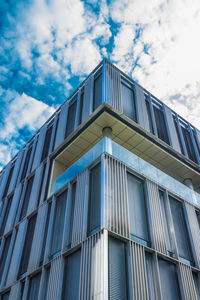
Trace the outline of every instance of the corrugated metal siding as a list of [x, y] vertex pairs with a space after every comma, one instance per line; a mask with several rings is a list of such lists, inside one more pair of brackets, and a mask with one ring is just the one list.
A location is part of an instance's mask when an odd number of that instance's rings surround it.
[[126, 166], [120, 162], [105, 154], [105, 170], [106, 174], [105, 178], [106, 182], [106, 190], [105, 195], [106, 199], [105, 218], [105, 224], [106, 228], [119, 234], [126, 237], [129, 237], [129, 218], [128, 209], [127, 186], [127, 179]]
[[166, 106], [164, 104], [165, 115], [166, 117], [169, 130], [171, 139], [172, 147], [176, 150], [181, 153], [181, 151], [179, 143], [177, 134], [171, 110]]
[[192, 272], [191, 267], [184, 264], [180, 263], [180, 271], [182, 282], [185, 299], [186, 300], [198, 300], [196, 294]]
[[200, 231], [198, 222], [195, 210], [195, 208], [191, 205], [185, 202], [185, 206], [187, 213], [189, 221], [191, 233], [192, 233], [193, 240], [196, 253], [197, 259], [198, 267], [200, 267]]
[[20, 293], [20, 282], [17, 282], [16, 284], [12, 286], [9, 297], [9, 300], [14, 300], [19, 299]]
[[105, 74], [105, 102], [109, 104], [119, 111], [122, 112], [121, 93], [121, 87], [120, 72], [110, 63], [106, 61], [105, 64], [106, 71]]
[[94, 76], [95, 75], [91, 74], [88, 79], [87, 79], [85, 83], [84, 94], [83, 105], [82, 118], [82, 122], [84, 122], [92, 112], [93, 100], [93, 88]]
[[139, 119], [139, 123], [142, 127], [148, 131], [150, 131], [149, 125], [148, 121], [147, 110], [144, 97], [144, 92], [142, 88], [136, 84], [135, 87], [135, 95], [137, 100], [138, 108]]
[[150, 209], [152, 218], [153, 234], [154, 242], [154, 246], [156, 250], [162, 253], [167, 254], [167, 247], [166, 243], [164, 227], [162, 217], [161, 205], [160, 203], [159, 192], [157, 184], [154, 183], [148, 180], [147, 181], [147, 187], [150, 205]]
[[147, 279], [146, 268], [145, 255], [144, 246], [138, 244], [133, 242], [130, 242], [131, 262], [133, 278], [134, 298], [136, 300], [147, 300], [149, 299], [148, 290], [148, 284]]
[[48, 288], [47, 296], [47, 300], [56, 300], [58, 296], [58, 291], [60, 283], [61, 277], [61, 269], [63, 261], [63, 257], [61, 256], [58, 257], [52, 261], [51, 265], [49, 281]]
[[32, 166], [32, 170], [36, 169], [39, 166], [41, 159], [43, 148], [44, 143], [46, 134], [47, 126], [47, 124], [44, 124], [40, 130], [39, 136], [36, 148], [33, 162]]

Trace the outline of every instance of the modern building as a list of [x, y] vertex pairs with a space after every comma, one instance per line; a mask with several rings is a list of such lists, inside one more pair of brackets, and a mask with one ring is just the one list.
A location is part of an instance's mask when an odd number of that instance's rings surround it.
[[2, 171], [0, 175], [0, 300], [65, 300], [133, 300], [200, 300], [200, 131], [193, 126], [105, 59], [89, 76], [33, 137]]

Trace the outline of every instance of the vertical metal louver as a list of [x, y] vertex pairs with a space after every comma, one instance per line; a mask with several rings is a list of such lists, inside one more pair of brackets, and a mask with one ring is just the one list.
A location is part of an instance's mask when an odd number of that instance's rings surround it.
[[59, 256], [52, 261], [50, 270], [48, 287], [47, 296], [47, 300], [57, 299], [58, 295], [58, 290], [60, 286], [61, 268], [63, 257]]
[[146, 266], [145, 255], [144, 246], [138, 244], [134, 242], [130, 242], [131, 263], [131, 267], [133, 276], [133, 278], [134, 300], [147, 300], [149, 299], [148, 290], [148, 286], [146, 270]]
[[126, 166], [120, 162], [105, 154], [105, 160], [106, 184], [105, 182], [106, 187], [106, 191], [105, 195], [106, 199], [105, 218], [105, 224], [106, 228], [119, 234], [126, 237], [129, 237], [129, 221], [127, 191], [127, 179]]
[[148, 180], [147, 181], [147, 187], [149, 198], [151, 215], [152, 217], [153, 234], [154, 240], [154, 246], [156, 250], [162, 253], [167, 254], [167, 248], [166, 243], [164, 226], [163, 221], [161, 206], [159, 195], [158, 185]]
[[186, 300], [198, 300], [197, 296], [196, 295], [194, 283], [191, 267], [184, 264], [180, 263], [180, 271], [182, 282], [185, 299]]
[[9, 297], [9, 300], [16, 300], [16, 296], [18, 296], [20, 294], [20, 290], [21, 284], [22, 283], [18, 282], [12, 286]]
[[121, 85], [120, 74], [119, 70], [112, 65], [112, 64], [107, 61], [105, 63], [105, 87], [105, 102], [109, 104], [114, 107], [114, 108], [120, 112], [122, 112], [121, 90]]
[[88, 117], [91, 113], [92, 112], [93, 100], [93, 86], [94, 76], [92, 73], [88, 78], [85, 83], [84, 92], [83, 106], [82, 115], [82, 122], [84, 122]]
[[147, 114], [148, 114], [146, 105], [145, 103], [144, 92], [143, 88], [142, 88], [136, 84], [135, 85], [135, 96], [137, 100], [138, 114], [138, 123], [145, 129], [151, 132], [148, 120]]
[[40, 283], [40, 279], [41, 275], [39, 272], [38, 274], [30, 278], [29, 288], [28, 295], [28, 299], [31, 300], [37, 300], [38, 298]]

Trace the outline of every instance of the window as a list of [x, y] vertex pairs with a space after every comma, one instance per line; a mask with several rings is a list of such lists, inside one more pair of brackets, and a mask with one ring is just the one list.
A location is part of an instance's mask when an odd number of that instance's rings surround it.
[[194, 131], [193, 129], [193, 134], [195, 142], [199, 155], [200, 155], [200, 146], [198, 140], [198, 138], [195, 132]]
[[154, 134], [153, 123], [151, 113], [150, 104], [148, 100], [147, 95], [145, 95], [145, 100], [147, 112], [147, 118], [148, 122], [149, 130], [152, 134]]
[[101, 105], [102, 101], [102, 73], [96, 76], [99, 76], [95, 78], [94, 83], [94, 93], [93, 106], [93, 110], [94, 110]]
[[190, 133], [188, 129], [189, 128], [187, 128], [183, 126], [181, 126], [181, 128], [185, 144], [188, 156], [192, 161], [197, 162], [197, 161], [194, 148], [191, 137]]
[[29, 148], [26, 154], [25, 163], [24, 161], [23, 170], [21, 176], [21, 180], [19, 181], [22, 181], [26, 176], [27, 171], [31, 155], [32, 149], [32, 145], [33, 144], [29, 145]]
[[166, 206], [165, 202], [164, 193], [163, 191], [159, 191], [160, 200], [161, 206], [162, 217], [165, 234], [165, 237], [167, 246], [167, 250], [170, 252], [174, 252], [172, 250], [171, 242], [170, 241], [169, 230], [169, 226], [167, 217], [166, 212]]
[[73, 227], [74, 213], [75, 200], [76, 190], [76, 182], [74, 182], [72, 186], [71, 202], [71, 207], [70, 218], [69, 231], [68, 244], [68, 248], [72, 247], [71, 246], [72, 234]]
[[100, 227], [101, 207], [101, 166], [99, 162], [96, 166], [91, 169], [90, 174], [90, 182], [89, 201], [89, 207], [88, 226], [88, 234], [92, 234], [97, 231]]
[[10, 291], [7, 292], [1, 295], [1, 300], [9, 300], [9, 297]]
[[3, 249], [0, 259], [0, 283], [2, 279], [3, 272], [5, 265], [8, 253], [11, 239], [11, 234], [5, 238], [4, 248]]
[[29, 200], [31, 193], [33, 182], [34, 176], [32, 176], [28, 181], [26, 187], [25, 195], [24, 197], [22, 206], [20, 216], [20, 220], [24, 218], [26, 215], [28, 207], [29, 201]]
[[196, 211], [197, 218], [199, 226], [199, 230], [200, 228], [200, 212], [198, 211]]
[[123, 113], [128, 117], [136, 122], [137, 122], [136, 112], [135, 97], [135, 95], [132, 86], [128, 86], [128, 85], [122, 82], [121, 87], [122, 97]]
[[41, 275], [39, 272], [38, 274], [30, 278], [29, 288], [28, 295], [28, 299], [31, 300], [37, 300], [38, 298], [39, 293], [40, 279]]
[[42, 243], [42, 247], [40, 259], [40, 265], [42, 265], [44, 257], [46, 242], [48, 230], [50, 217], [51, 207], [51, 202], [48, 206], [47, 216], [46, 221], [44, 234]]
[[6, 184], [3, 195], [3, 198], [6, 196], [8, 191], [12, 176], [14, 169], [14, 163], [13, 163], [10, 170]]
[[47, 267], [46, 269], [45, 267], [45, 278], [44, 285], [42, 289], [42, 299], [45, 300], [47, 299], [48, 286], [49, 282], [50, 268], [51, 267]]
[[69, 106], [68, 113], [67, 123], [66, 130], [65, 138], [71, 134], [73, 132], [75, 124], [76, 109], [77, 105], [77, 98], [75, 99], [73, 99]]
[[25, 239], [24, 245], [22, 253], [21, 259], [18, 276], [19, 277], [25, 273], [26, 273], [28, 265], [30, 253], [31, 251], [32, 243], [35, 227], [36, 219], [36, 215], [33, 215], [29, 220], [28, 226]]
[[174, 118], [174, 122], [176, 130], [176, 131], [178, 138], [179, 143], [181, 151], [182, 154], [186, 154], [184, 153], [183, 144], [182, 143], [180, 134], [177, 121], [175, 117]]
[[123, 300], [128, 300], [127, 283], [126, 273], [127, 275], [126, 266], [125, 244], [119, 240], [116, 239], [112, 237], [109, 237], [109, 258], [108, 256], [109, 261], [108, 272], [109, 272], [108, 277], [109, 275], [109, 300], [114, 300], [118, 299]]
[[6, 200], [4, 200], [4, 204], [2, 204], [6, 206], [3, 218], [2, 217], [2, 221], [0, 231], [0, 236], [4, 234], [4, 232], [7, 221], [10, 209], [13, 197], [13, 195], [11, 196]]
[[148, 286], [149, 296], [149, 300], [153, 300], [156, 299], [156, 282], [154, 278], [154, 274], [152, 256], [150, 253], [145, 252], [146, 264], [147, 276]]
[[154, 103], [153, 108], [154, 112], [155, 120], [157, 131], [158, 137], [162, 140], [168, 144], [169, 144], [169, 140], [167, 130], [165, 121], [164, 116], [164, 112], [163, 114], [162, 108], [155, 106], [155, 104]]
[[181, 202], [177, 200], [172, 197], [169, 197], [169, 199], [171, 210], [174, 228], [176, 239], [178, 250], [179, 256], [191, 262], [193, 261], [192, 253], [190, 244], [189, 237], [185, 220], [184, 215], [182, 204]]
[[180, 294], [179, 286], [178, 281], [176, 269], [176, 267], [174, 264], [167, 261], [159, 258], [158, 263], [159, 263], [159, 267], [160, 279], [161, 285], [162, 299], [174, 299], [178, 300], [181, 299]]
[[25, 285], [25, 281], [24, 279], [21, 283], [20, 292], [20, 300], [24, 299], [23, 298], [24, 289]]
[[60, 252], [62, 245], [63, 232], [64, 226], [65, 216], [65, 212], [67, 197], [67, 190], [65, 191], [59, 195], [56, 201], [56, 205], [54, 218], [51, 244], [51, 257]]
[[42, 155], [41, 160], [42, 161], [48, 156], [50, 144], [52, 132], [53, 126], [52, 122], [49, 127], [48, 126], [47, 130], [44, 143]]
[[80, 272], [81, 252], [81, 250], [78, 250], [65, 258], [64, 276], [63, 279], [62, 295], [62, 299], [78, 299], [79, 297], [79, 292]]
[[129, 205], [130, 227], [130, 231], [131, 237], [135, 240], [136, 240], [145, 244], [149, 244], [148, 222], [147, 217], [146, 205], [144, 189], [144, 185], [143, 181], [129, 173], [127, 174], [128, 186], [128, 201]]
[[78, 124], [79, 126], [82, 122], [82, 113], [83, 107], [84, 93], [84, 89], [82, 89], [80, 97], [80, 101], [79, 116]]

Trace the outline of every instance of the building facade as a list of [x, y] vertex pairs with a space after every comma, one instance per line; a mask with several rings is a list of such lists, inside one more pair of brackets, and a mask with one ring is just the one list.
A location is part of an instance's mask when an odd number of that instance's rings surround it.
[[86, 300], [90, 299], [101, 300], [164, 300], [173, 299], [196, 300], [200, 299], [200, 147], [200, 131], [194, 127], [105, 59], [89, 76], [0, 173], [0, 299], [18, 300]]

